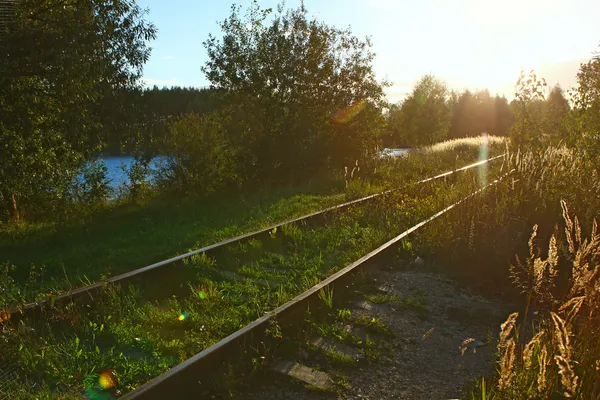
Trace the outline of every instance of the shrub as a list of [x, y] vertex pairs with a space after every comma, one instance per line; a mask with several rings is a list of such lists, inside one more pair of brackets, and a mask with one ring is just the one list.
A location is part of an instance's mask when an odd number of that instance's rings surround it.
[[149, 182], [149, 178], [151, 171], [150, 165], [151, 159], [147, 157], [136, 157], [128, 169], [125, 164], [121, 164], [121, 168], [128, 178], [129, 182], [124, 185], [125, 191], [125, 195], [130, 201], [135, 202], [143, 198], [151, 191], [151, 183]]
[[226, 121], [227, 117], [221, 113], [211, 113], [200, 115], [193, 113], [189, 113], [168, 125], [168, 135], [165, 147], [168, 157], [161, 167], [158, 177], [159, 184], [170, 187], [178, 191], [191, 192], [198, 194], [207, 194], [236, 181], [234, 151], [230, 145], [222, 122]]
[[114, 192], [110, 185], [110, 181], [107, 176], [108, 169], [102, 160], [96, 160], [83, 166], [80, 176], [76, 178], [76, 181], [73, 187], [74, 195], [74, 200], [84, 206], [96, 206], [106, 201]]

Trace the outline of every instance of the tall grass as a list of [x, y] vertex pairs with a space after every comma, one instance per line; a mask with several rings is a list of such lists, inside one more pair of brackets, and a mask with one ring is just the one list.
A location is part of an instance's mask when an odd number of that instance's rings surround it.
[[435, 153], [447, 151], [454, 151], [460, 148], [469, 147], [494, 146], [504, 145], [507, 142], [505, 137], [490, 135], [482, 135], [482, 136], [462, 138], [448, 140], [424, 147], [421, 151], [428, 153]]
[[[550, 147], [539, 151], [510, 150], [504, 169], [516, 169], [512, 179], [504, 181], [470, 202], [467, 206], [443, 216], [438, 224], [431, 224], [418, 234], [414, 251], [444, 263], [448, 271], [488, 294], [497, 295], [522, 304], [502, 325], [497, 348], [497, 373], [480, 383], [472, 398], [505, 399], [571, 398], [600, 399], [600, 238], [596, 222], [600, 208], [600, 182], [596, 165], [585, 159], [577, 149]], [[448, 268], [450, 262], [455, 268]]]
[[[514, 312], [502, 326], [498, 348], [498, 382], [487, 395], [489, 399], [500, 398], [518, 399], [547, 398], [559, 395], [569, 398], [600, 399], [600, 234], [594, 219], [589, 237], [584, 238], [579, 220], [569, 214], [566, 202], [561, 202], [564, 230], [557, 230], [551, 237], [545, 250], [537, 242], [537, 225], [529, 241], [530, 251], [528, 259], [519, 262], [511, 270], [515, 283], [522, 289], [528, 301], [520, 325], [516, 323], [519, 312]], [[535, 317], [529, 315], [535, 308]]]

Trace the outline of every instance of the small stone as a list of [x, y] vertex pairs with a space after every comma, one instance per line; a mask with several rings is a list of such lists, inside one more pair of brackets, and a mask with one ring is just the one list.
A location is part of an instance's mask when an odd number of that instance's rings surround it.
[[308, 352], [304, 349], [302, 349], [300, 353], [301, 356], [304, 361], [307, 361], [309, 356]]

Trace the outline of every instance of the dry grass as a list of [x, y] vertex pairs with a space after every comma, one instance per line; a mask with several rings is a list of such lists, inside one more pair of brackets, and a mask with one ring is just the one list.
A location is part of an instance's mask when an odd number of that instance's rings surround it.
[[[488, 398], [509, 398], [513, 399], [546, 398], [559, 394], [567, 398], [600, 399], [600, 378], [597, 367], [600, 363], [600, 237], [595, 220], [588, 238], [584, 238], [579, 220], [571, 217], [566, 203], [562, 202], [564, 229], [562, 235], [559, 229], [549, 240], [546, 259], [537, 256], [541, 251], [535, 244], [537, 230], [535, 226], [530, 242], [530, 256], [526, 263], [519, 263], [513, 271], [516, 283], [526, 290], [528, 297], [528, 309], [535, 306], [540, 317], [533, 330], [533, 338], [524, 343], [519, 336], [519, 332], [529, 327], [523, 325], [516, 327], [517, 313], [512, 314], [503, 325], [498, 348], [499, 379], [496, 387]], [[568, 284], [561, 284], [558, 269]]]
[[505, 137], [489, 135], [464, 138], [453, 139], [445, 141], [423, 148], [422, 151], [428, 153], [434, 153], [454, 150], [459, 147], [478, 147], [484, 145], [488, 146], [495, 145], [495, 146], [504, 144], [506, 141]]

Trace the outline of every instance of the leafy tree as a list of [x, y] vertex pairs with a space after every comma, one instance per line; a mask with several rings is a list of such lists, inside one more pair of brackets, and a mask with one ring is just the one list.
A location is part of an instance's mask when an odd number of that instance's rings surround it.
[[454, 103], [452, 109], [452, 117], [449, 135], [452, 138], [456, 138], [473, 136], [473, 130], [474, 120], [476, 116], [476, 102], [475, 97], [469, 90], [465, 90]]
[[573, 99], [574, 105], [572, 113], [572, 126], [571, 131], [572, 142], [586, 152], [587, 158], [596, 159], [600, 154], [600, 56], [597, 55], [588, 62], [581, 65], [577, 76], [578, 86], [573, 95]]
[[544, 89], [547, 85], [543, 78], [538, 79], [533, 70], [527, 75], [522, 70], [516, 85], [515, 100], [511, 103], [515, 117], [515, 122], [511, 128], [509, 134], [514, 144], [518, 146], [529, 146], [540, 147], [544, 142], [544, 99], [545, 101]]
[[15, 17], [9, 26], [7, 36], [0, 43], [0, 51], [7, 55], [0, 60], [0, 112], [2, 119], [0, 126], [0, 141], [3, 145], [0, 149], [0, 210], [9, 208], [16, 217], [19, 203], [23, 205], [37, 203], [54, 204], [64, 198], [68, 186], [73, 182], [78, 168], [104, 146], [103, 127], [117, 115], [123, 116], [124, 91], [135, 89], [143, 67], [151, 52], [146, 42], [155, 38], [156, 28], [144, 20], [145, 11], [129, 0], [23, 0], [18, 2]]
[[514, 115], [507, 100], [504, 96], [496, 96], [495, 101], [494, 107], [495, 111], [495, 129], [491, 131], [492, 134], [500, 136], [506, 136], [509, 132], [510, 128], [514, 122]]
[[138, 106], [139, 115], [136, 119], [142, 126], [137, 137], [131, 138], [127, 131], [117, 133], [111, 140], [111, 153], [120, 153], [123, 142], [122, 138], [127, 137], [132, 139], [123, 150], [130, 154], [137, 154], [141, 157], [148, 158], [163, 153], [162, 147], [167, 137], [167, 124], [185, 114], [192, 112], [200, 114], [216, 111], [226, 105], [225, 96], [221, 92], [214, 90], [183, 87], [159, 88], [155, 86], [141, 91], [134, 101]]
[[407, 99], [405, 99], [400, 108], [400, 115], [397, 119], [401, 135], [406, 143], [412, 146], [424, 145], [434, 143], [443, 140], [447, 138], [451, 120], [451, 113], [448, 90], [445, 84], [431, 75], [425, 75], [417, 84]]
[[385, 135], [383, 138], [383, 146], [390, 147], [408, 147], [409, 145], [405, 143], [401, 133], [401, 103], [391, 104], [388, 109], [385, 115], [385, 120], [386, 126]]
[[550, 92], [546, 100], [545, 109], [545, 134], [550, 144], [556, 145], [567, 142], [569, 138], [568, 127], [568, 119], [570, 110], [570, 106], [568, 100], [564, 96], [562, 89], [557, 84]]
[[239, 150], [243, 168], [251, 178], [268, 178], [288, 181], [313, 175], [317, 171], [332, 165], [342, 165], [357, 154], [364, 153], [364, 146], [373, 146], [381, 132], [373, 129], [359, 133], [373, 136], [373, 140], [356, 140], [357, 130], [350, 123], [362, 118], [370, 119], [365, 110], [380, 112], [383, 101], [382, 85], [376, 81], [372, 66], [373, 56], [369, 39], [362, 41], [352, 35], [349, 29], [341, 30], [309, 17], [304, 4], [296, 9], [284, 11], [283, 4], [279, 5], [271, 20], [267, 20], [274, 12], [270, 9], [263, 9], [254, 1], [243, 18], [240, 14], [240, 7], [232, 5], [231, 16], [220, 24], [223, 32], [222, 41], [211, 35], [205, 43], [209, 58], [203, 70], [214, 88], [224, 90], [236, 105], [235, 129], [229, 129]]

